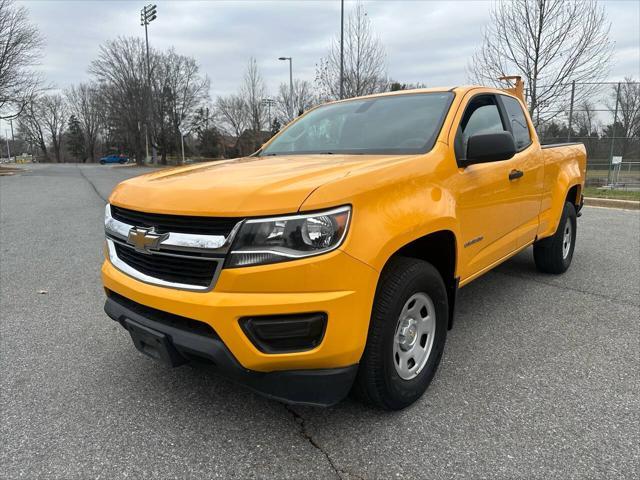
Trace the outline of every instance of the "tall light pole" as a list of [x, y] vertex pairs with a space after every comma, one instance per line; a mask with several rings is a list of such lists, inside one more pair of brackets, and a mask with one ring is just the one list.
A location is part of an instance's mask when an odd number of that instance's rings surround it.
[[11, 153], [9, 143], [9, 134], [7, 129], [5, 129], [5, 134], [7, 150], [7, 156], [9, 161], [11, 161]]
[[270, 132], [272, 127], [271, 107], [275, 104], [275, 100], [271, 98], [265, 98], [261, 100], [262, 105], [268, 107], [268, 112], [269, 124], [268, 128]]
[[340, 77], [339, 81], [340, 87], [340, 99], [344, 99], [344, 0], [341, 0], [341, 22], [340, 45]]
[[185, 129], [183, 125], [180, 125], [179, 130], [181, 138], [181, 145], [182, 161], [181, 165], [185, 165], [185, 160], [184, 141], [184, 136], [189, 133], [188, 130]]
[[151, 88], [150, 65], [149, 45], [148, 38], [148, 25], [157, 18], [157, 9], [155, 4], [149, 4], [141, 9], [141, 26], [144, 26], [145, 30], [146, 51], [147, 81], [147, 105], [147, 118], [145, 124], [145, 136], [146, 160], [147, 162], [149, 157], [148, 138], [148, 124], [150, 116], [151, 107]]
[[292, 68], [292, 57], [279, 57], [279, 60], [283, 61], [288, 60], [289, 62], [290, 84], [290, 120], [293, 120], [295, 116], [294, 109], [293, 85]]

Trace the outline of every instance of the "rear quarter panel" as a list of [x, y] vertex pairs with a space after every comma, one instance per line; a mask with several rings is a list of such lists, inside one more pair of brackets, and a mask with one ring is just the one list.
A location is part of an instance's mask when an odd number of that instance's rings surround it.
[[550, 237], [556, 231], [568, 192], [573, 186], [578, 186], [578, 194], [576, 198], [577, 203], [582, 193], [586, 176], [586, 150], [583, 144], [571, 144], [549, 147], [543, 146], [542, 157], [544, 164], [544, 184], [540, 212], [540, 222], [538, 230], [538, 238]]

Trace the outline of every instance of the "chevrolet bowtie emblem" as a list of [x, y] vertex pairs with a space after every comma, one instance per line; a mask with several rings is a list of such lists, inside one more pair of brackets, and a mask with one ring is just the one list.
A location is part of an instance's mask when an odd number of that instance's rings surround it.
[[130, 229], [128, 234], [127, 243], [133, 246], [136, 251], [143, 253], [150, 253], [150, 250], [158, 250], [161, 242], [167, 239], [169, 235], [169, 233], [160, 234], [155, 232], [155, 227], [148, 228], [134, 227]]

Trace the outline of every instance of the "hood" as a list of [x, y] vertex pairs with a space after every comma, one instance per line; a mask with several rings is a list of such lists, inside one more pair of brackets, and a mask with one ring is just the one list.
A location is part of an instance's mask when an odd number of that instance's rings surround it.
[[119, 184], [110, 196], [109, 202], [122, 207], [154, 213], [217, 216], [255, 216], [295, 212], [312, 192], [322, 185], [347, 175], [354, 169], [398, 157], [359, 155], [293, 155], [289, 156], [248, 157], [163, 170], [130, 179]]

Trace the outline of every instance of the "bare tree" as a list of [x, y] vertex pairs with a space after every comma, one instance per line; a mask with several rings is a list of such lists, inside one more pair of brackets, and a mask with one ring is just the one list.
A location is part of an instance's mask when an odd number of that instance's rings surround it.
[[309, 81], [296, 79], [293, 85], [293, 101], [294, 111], [292, 116], [290, 111], [291, 107], [290, 94], [290, 89], [289, 84], [285, 83], [280, 84], [279, 89], [279, 93], [277, 99], [277, 115], [280, 121], [287, 123], [306, 111], [316, 104], [316, 100]]
[[[618, 119], [622, 126], [625, 136], [636, 136], [640, 135], [640, 82], [635, 81], [630, 77], [625, 77], [624, 81], [620, 85]], [[615, 99], [617, 86], [613, 86], [611, 96], [611, 101], [608, 106], [612, 113], [614, 112]]]
[[68, 114], [68, 108], [64, 97], [60, 94], [52, 94], [42, 96], [39, 101], [42, 115], [41, 120], [48, 135], [57, 163], [63, 162], [62, 147], [62, 142], [63, 134], [67, 124]]
[[625, 77], [624, 82], [620, 82], [620, 90], [618, 94], [618, 85], [613, 85], [609, 101], [606, 105], [613, 115], [615, 111], [616, 97], [618, 97], [618, 105], [616, 130], [616, 137], [622, 137], [621, 146], [621, 154], [625, 156], [632, 140], [638, 143], [640, 135], [640, 83], [635, 81], [630, 77]]
[[597, 114], [595, 106], [590, 100], [584, 100], [578, 103], [574, 109], [573, 120], [575, 127], [575, 129], [580, 137], [595, 135], [597, 136], [599, 128], [601, 127], [600, 123], [597, 119]]
[[191, 124], [198, 109], [208, 102], [209, 98], [210, 81], [208, 76], [200, 76], [199, 71], [199, 66], [194, 58], [176, 54], [172, 49], [166, 57], [166, 60], [169, 65], [174, 65], [173, 74], [169, 78], [168, 85], [173, 94], [170, 99], [171, 110], [176, 130], [187, 128]]
[[421, 82], [413, 83], [401, 83], [397, 81], [390, 80], [387, 85], [388, 91], [398, 91], [405, 90], [416, 89], [427, 88], [426, 84]]
[[610, 23], [607, 19], [603, 8], [594, 0], [501, 0], [492, 10], [489, 25], [485, 30], [483, 44], [475, 54], [468, 68], [470, 79], [478, 83], [498, 85], [498, 77], [518, 74], [523, 77], [530, 112], [536, 126], [565, 111], [571, 80], [576, 82], [575, 102], [579, 101], [586, 97], [594, 87], [580, 82], [597, 82], [607, 74], [613, 45], [609, 38]]
[[24, 139], [29, 144], [37, 146], [46, 161], [48, 160], [49, 152], [48, 153], [47, 139], [45, 135], [45, 131], [41, 117], [39, 105], [33, 98], [22, 110], [22, 114], [18, 119], [18, 135]]
[[98, 85], [94, 83], [81, 83], [77, 86], [72, 86], [67, 92], [67, 98], [70, 111], [78, 121], [81, 129], [86, 153], [91, 162], [96, 161], [96, 153], [98, 141], [105, 122], [106, 113], [99, 89]]
[[116, 144], [133, 153], [140, 164], [145, 155], [145, 135], [149, 140], [149, 145], [160, 150], [162, 162], [166, 163], [167, 155], [180, 151], [181, 135], [180, 130], [190, 123], [196, 111], [206, 103], [209, 98], [210, 81], [207, 76], [200, 75], [198, 62], [191, 57], [181, 55], [171, 49], [166, 52], [150, 50], [150, 91], [147, 80], [145, 43], [139, 39], [120, 37], [101, 46], [99, 57], [91, 63], [90, 71], [97, 79], [101, 86], [101, 93], [107, 108], [107, 136], [112, 144]]
[[171, 150], [176, 151], [180, 150], [180, 142], [181, 130], [185, 130], [191, 124], [196, 113], [209, 99], [210, 82], [208, 77], [199, 75], [199, 66], [194, 58], [178, 54], [171, 48], [167, 53], [158, 55], [156, 68], [152, 80], [154, 116], [154, 133], [162, 154], [163, 162], [165, 162], [167, 153]]
[[[101, 94], [108, 112], [107, 119], [110, 140], [115, 141], [125, 149], [134, 155], [138, 164], [142, 163], [145, 155], [144, 136], [144, 127], [149, 128], [150, 118], [144, 115], [146, 104], [145, 100], [147, 90], [145, 44], [140, 38], [119, 37], [101, 46], [99, 56], [90, 65], [89, 72], [93, 74], [101, 86]], [[152, 75], [155, 70], [158, 56], [155, 51], [151, 51], [150, 62]]]
[[41, 77], [32, 68], [40, 59], [43, 42], [37, 27], [29, 22], [28, 13], [26, 7], [17, 7], [12, 0], [0, 0], [0, 118], [12, 118], [20, 114], [33, 98], [41, 82]]
[[262, 76], [259, 71], [255, 58], [250, 58], [248, 63], [247, 70], [244, 77], [244, 82], [240, 91], [240, 95], [244, 101], [250, 128], [256, 135], [262, 130], [265, 114], [262, 100], [266, 97], [266, 90]]
[[[589, 99], [585, 99], [574, 106], [573, 122], [577, 136], [579, 141], [585, 145], [589, 159], [594, 156], [600, 142], [599, 134], [602, 129], [602, 124], [598, 119], [596, 107]], [[572, 127], [572, 132], [575, 130]]]
[[68, 114], [68, 109], [64, 97], [60, 94], [49, 94], [39, 96], [32, 100], [29, 105], [24, 108], [19, 123], [19, 131], [25, 136], [38, 145], [43, 154], [47, 157], [49, 152], [48, 145], [51, 145], [51, 149], [57, 162], [63, 162], [63, 151], [62, 138], [67, 124]]
[[195, 141], [195, 149], [201, 156], [219, 158], [225, 156], [226, 152], [224, 139], [216, 118], [217, 114], [214, 109], [207, 105], [197, 109], [191, 122], [192, 130]]
[[[366, 12], [363, 4], [359, 2], [348, 17], [344, 34], [344, 96], [348, 98], [380, 92], [385, 90], [387, 84], [386, 71], [386, 56], [384, 47], [372, 28], [371, 21]], [[340, 40], [338, 36], [333, 41], [326, 57], [322, 58], [316, 68], [316, 82], [320, 91], [321, 100], [340, 98]]]
[[222, 120], [223, 126], [226, 132], [233, 135], [237, 138], [239, 138], [248, 126], [249, 122], [246, 107], [243, 98], [238, 95], [229, 95], [222, 97], [218, 97], [216, 101], [216, 109]]

